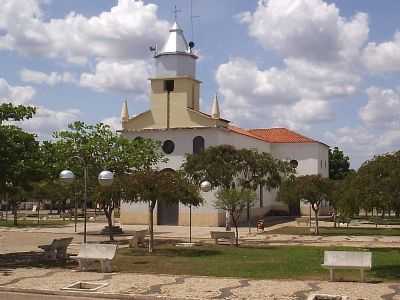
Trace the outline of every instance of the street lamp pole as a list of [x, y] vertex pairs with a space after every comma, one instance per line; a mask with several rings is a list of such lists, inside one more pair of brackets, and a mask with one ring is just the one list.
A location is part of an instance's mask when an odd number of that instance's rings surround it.
[[[75, 159], [79, 160], [82, 164], [83, 165], [84, 179], [84, 243], [86, 243], [87, 239], [87, 189], [88, 173], [88, 169], [87, 165], [85, 161], [82, 157], [78, 156], [74, 156], [70, 158], [70, 160]], [[60, 180], [67, 184], [72, 184], [75, 178], [75, 176], [73, 172], [68, 170], [65, 170], [60, 173]], [[75, 224], [75, 228], [76, 230], [76, 226]]]
[[84, 168], [84, 243], [86, 243], [87, 237], [87, 179], [88, 173], [87, 166], [85, 163]]

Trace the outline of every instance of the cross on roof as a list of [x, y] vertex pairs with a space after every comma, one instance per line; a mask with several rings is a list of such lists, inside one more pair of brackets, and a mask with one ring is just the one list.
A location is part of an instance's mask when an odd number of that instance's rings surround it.
[[176, 5], [174, 7], [174, 12], [173, 10], [174, 16], [174, 20], [177, 21], [178, 16], [178, 12], [179, 13], [182, 11], [178, 9]]

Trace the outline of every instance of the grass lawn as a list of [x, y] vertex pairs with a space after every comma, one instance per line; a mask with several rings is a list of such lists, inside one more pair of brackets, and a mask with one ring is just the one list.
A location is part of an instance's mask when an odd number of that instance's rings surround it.
[[[356, 227], [358, 228], [352, 227], [348, 228], [344, 227], [337, 228], [329, 227], [320, 227], [320, 235], [325, 236], [337, 236], [342, 235], [363, 236], [367, 236], [371, 235], [376, 236], [400, 236], [400, 228], [364, 228]], [[309, 227], [294, 227], [288, 226], [269, 231], [265, 234], [279, 234], [302, 235], [313, 235], [313, 233], [310, 233]]]
[[[145, 249], [133, 249], [125, 248], [120, 250], [114, 265], [118, 271], [125, 272], [187, 275], [250, 278], [259, 279], [306, 279], [329, 280], [329, 271], [320, 267], [323, 260], [323, 253], [327, 248], [296, 246], [259, 248], [243, 247], [238, 248], [227, 246], [200, 246], [193, 248], [178, 248], [171, 245], [160, 245], [151, 256]], [[367, 279], [371, 281], [392, 281], [400, 279], [400, 249], [372, 249], [374, 270], [367, 272]], [[346, 270], [337, 272], [337, 279], [343, 277], [347, 280], [359, 280], [359, 271]], [[354, 248], [343, 248], [336, 248], [342, 250], [358, 250]]]
[[8, 221], [2, 220], [0, 220], [0, 227], [11, 227], [17, 228], [34, 227], [47, 227], [64, 226], [70, 223], [71, 223], [71, 221], [55, 220], [41, 220], [39, 224], [38, 224], [37, 220], [18, 220], [18, 224], [19, 225], [15, 226], [13, 221], [14, 220], [10, 219]]

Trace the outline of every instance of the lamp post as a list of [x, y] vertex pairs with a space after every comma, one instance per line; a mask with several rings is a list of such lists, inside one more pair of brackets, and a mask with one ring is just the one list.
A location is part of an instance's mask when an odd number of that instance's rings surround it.
[[[87, 177], [88, 175], [87, 166], [84, 159], [79, 156], [74, 156], [70, 158], [79, 160], [82, 164], [83, 165], [84, 177], [84, 243], [86, 243], [87, 237], [87, 213], [86, 215], [87, 207]], [[75, 179], [75, 176], [73, 172], [69, 170], [63, 170], [60, 174], [59, 178], [62, 183], [69, 185], [73, 183]]]
[[[82, 158], [78, 156], [74, 156], [73, 158], [80, 160], [83, 164], [84, 176], [84, 244], [87, 240], [87, 181], [88, 173], [87, 166]], [[112, 172], [108, 171], [102, 171], [98, 177], [99, 184], [103, 186], [111, 186], [113, 182], [114, 176]], [[75, 179], [75, 174], [69, 170], [65, 170], [60, 173], [59, 177], [62, 183], [69, 185], [73, 183]], [[76, 208], [75, 210], [75, 221], [76, 219]]]
[[[114, 175], [112, 172], [105, 170], [98, 175], [98, 181], [101, 186], [106, 187], [111, 187], [113, 183], [114, 179]], [[109, 227], [110, 233], [114, 228], [114, 210], [112, 210], [111, 218], [111, 222], [112, 222], [110, 229]], [[111, 201], [113, 201], [112, 198]]]
[[[192, 243], [192, 205], [190, 205], [189, 208], [189, 243]], [[203, 192], [209, 192], [211, 189], [211, 183], [208, 181], [202, 181], [200, 185], [200, 190]]]

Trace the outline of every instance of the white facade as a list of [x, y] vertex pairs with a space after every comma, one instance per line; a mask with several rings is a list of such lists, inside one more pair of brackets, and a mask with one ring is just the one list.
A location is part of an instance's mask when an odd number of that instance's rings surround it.
[[[155, 76], [152, 80], [151, 103], [150, 110], [135, 117], [129, 118], [127, 105], [124, 103], [121, 116], [123, 129], [120, 134], [131, 139], [139, 137], [154, 139], [163, 143], [167, 141], [172, 142], [174, 146], [171, 152], [166, 155], [168, 162], [160, 164], [159, 169], [169, 169], [176, 170], [180, 169], [186, 155], [193, 153], [193, 142], [196, 137], [202, 137], [204, 141], [204, 147], [223, 145], [231, 145], [238, 149], [246, 148], [269, 153], [274, 157], [282, 160], [291, 161], [296, 160], [298, 164], [297, 171], [298, 175], [319, 174], [325, 177], [329, 176], [328, 153], [328, 146], [324, 144], [283, 128], [277, 129], [267, 129], [247, 130], [231, 126], [229, 121], [220, 118], [220, 111], [217, 96], [214, 101], [211, 115], [200, 112], [198, 105], [199, 99], [200, 81], [196, 80], [196, 58], [183, 35], [183, 32], [178, 25], [174, 24], [166, 44], [161, 53], [156, 53], [155, 58], [157, 67]], [[202, 194], [205, 200], [204, 206], [192, 209], [192, 224], [200, 226], [225, 226], [225, 212], [214, 209], [215, 191]], [[170, 207], [165, 207], [161, 204], [155, 210], [155, 218], [158, 224], [185, 225], [189, 223], [189, 208], [181, 205]], [[253, 218], [261, 218], [271, 210], [289, 210], [284, 204], [276, 201], [277, 191], [265, 191], [257, 191], [257, 200], [251, 212]], [[148, 224], [148, 205], [136, 204], [123, 204], [121, 208], [121, 221], [125, 224]], [[173, 90], [167, 90], [166, 85], [174, 80]], [[197, 105], [188, 105], [195, 102]]]

